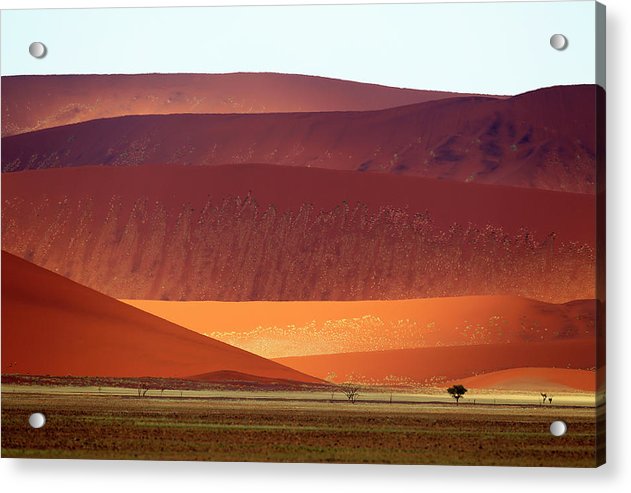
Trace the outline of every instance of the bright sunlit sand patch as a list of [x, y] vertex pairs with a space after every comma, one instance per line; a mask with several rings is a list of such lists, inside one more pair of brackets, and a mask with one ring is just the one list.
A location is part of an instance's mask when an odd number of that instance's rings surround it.
[[593, 335], [594, 302], [585, 300], [561, 305], [549, 304], [513, 296], [470, 296], [382, 301], [245, 302], [122, 300], [130, 305], [187, 328], [268, 358], [426, 347], [488, 344], [514, 342], [538, 342], [585, 338]]

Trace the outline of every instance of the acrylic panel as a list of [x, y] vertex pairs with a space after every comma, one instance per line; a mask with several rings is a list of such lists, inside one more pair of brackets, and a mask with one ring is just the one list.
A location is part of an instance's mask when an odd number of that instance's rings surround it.
[[20, 10], [2, 11], [2, 457], [594, 467], [605, 462], [604, 245], [605, 151], [604, 6], [591, 1], [118, 9]]

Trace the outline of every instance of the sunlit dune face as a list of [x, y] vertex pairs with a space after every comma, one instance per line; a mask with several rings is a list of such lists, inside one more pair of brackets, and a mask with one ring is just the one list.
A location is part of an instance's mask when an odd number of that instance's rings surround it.
[[568, 340], [594, 337], [595, 302], [588, 301], [567, 305], [554, 305], [508, 296], [488, 296], [389, 301], [335, 302], [166, 302], [146, 300], [125, 300], [131, 305], [195, 331], [266, 357], [279, 357], [426, 347]]

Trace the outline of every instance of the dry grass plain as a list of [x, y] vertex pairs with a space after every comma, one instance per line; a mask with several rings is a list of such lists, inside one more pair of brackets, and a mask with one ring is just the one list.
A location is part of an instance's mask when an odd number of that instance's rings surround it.
[[[565, 405], [544, 407], [534, 404], [516, 404], [504, 399], [494, 406], [488, 397], [474, 405], [472, 399], [464, 400], [458, 406], [441, 397], [433, 403], [395, 392], [392, 405], [384, 394], [363, 394], [355, 405], [349, 404], [338, 392], [332, 402], [330, 392], [278, 391], [273, 392], [221, 391], [152, 391], [144, 398], [137, 397], [135, 389], [52, 387], [48, 388], [3, 384], [2, 399], [2, 457], [174, 460], [373, 463], [592, 467], [603, 461], [596, 457], [596, 409], [605, 411], [603, 407], [576, 405], [568, 398]], [[561, 418], [568, 423], [568, 434], [555, 438], [549, 434], [549, 422]], [[46, 414], [48, 423], [41, 429], [31, 429], [28, 424], [29, 414], [40, 411]]]

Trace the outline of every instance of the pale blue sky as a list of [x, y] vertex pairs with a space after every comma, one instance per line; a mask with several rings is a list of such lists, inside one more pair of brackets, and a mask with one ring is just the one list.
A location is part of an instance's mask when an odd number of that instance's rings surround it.
[[[541, 87], [560, 84], [595, 83], [595, 4], [591, 1], [562, 2], [430, 4], [247, 7], [21, 10], [3, 11], [1, 21], [1, 75], [32, 74], [113, 73], [176, 73], [278, 72], [316, 75], [402, 87], [499, 94], [514, 94]], [[28, 47], [32, 41], [43, 41], [48, 47], [48, 56], [40, 60], [30, 57]], [[569, 47], [560, 53], [549, 46], [549, 37], [555, 33], [564, 33], [569, 40]]]

